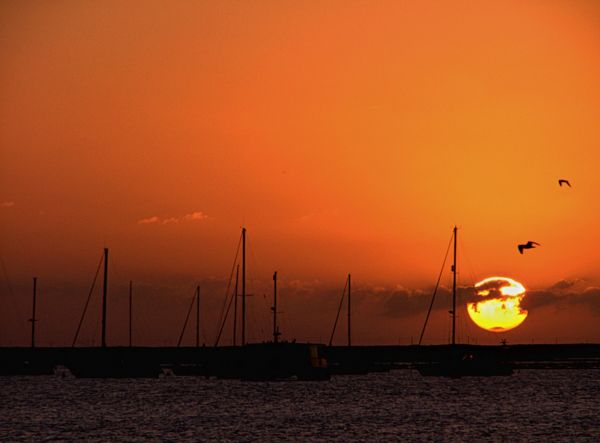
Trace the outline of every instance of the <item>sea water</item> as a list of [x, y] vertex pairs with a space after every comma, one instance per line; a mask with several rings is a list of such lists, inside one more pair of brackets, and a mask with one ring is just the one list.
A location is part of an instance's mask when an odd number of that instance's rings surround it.
[[600, 370], [521, 370], [509, 377], [467, 378], [453, 379], [420, 376], [415, 370], [400, 370], [360, 376], [337, 376], [326, 382], [246, 382], [188, 377], [167, 377], [156, 379], [95, 380], [53, 376], [37, 377], [0, 377], [0, 441], [6, 441], [252, 441], [305, 441], [316, 440], [339, 441], [505, 441], [600, 442]]

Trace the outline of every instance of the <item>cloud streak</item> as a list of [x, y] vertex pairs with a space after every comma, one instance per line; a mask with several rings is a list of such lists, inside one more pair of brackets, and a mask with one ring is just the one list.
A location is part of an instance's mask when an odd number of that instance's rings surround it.
[[204, 212], [200, 211], [195, 211], [188, 214], [178, 217], [169, 216], [169, 217], [162, 218], [156, 215], [138, 220], [137, 224], [174, 224], [182, 222], [199, 221], [205, 220], [209, 217]]
[[562, 280], [544, 290], [540, 290], [528, 291], [522, 305], [526, 309], [532, 309], [547, 307], [553, 307], [556, 309], [563, 309], [576, 306], [581, 306], [587, 309], [595, 315], [600, 315], [600, 287], [593, 286], [589, 286], [582, 280]]
[[153, 216], [151, 217], [145, 218], [138, 221], [138, 224], [150, 224], [159, 222], [159, 218], [157, 216]]
[[13, 201], [4, 201], [0, 203], [0, 207], [7, 208], [15, 206], [15, 202]]
[[[533, 310], [545, 308], [567, 309], [579, 306], [584, 308], [594, 315], [600, 315], [600, 287], [587, 285], [583, 280], [562, 280], [543, 290], [533, 290], [527, 291], [520, 305], [523, 310]], [[423, 314], [427, 311], [433, 290], [399, 288], [393, 289], [388, 289], [377, 287], [366, 287], [361, 289], [361, 298], [381, 302], [382, 314], [389, 317], [402, 318]], [[480, 302], [485, 299], [498, 297], [507, 298], [499, 292], [499, 286], [490, 288], [490, 294], [485, 297], [478, 296], [473, 287], [463, 287], [457, 288], [458, 303], [462, 306], [472, 302]], [[442, 287], [438, 291], [432, 310], [444, 310], [449, 309], [451, 296], [451, 289]]]

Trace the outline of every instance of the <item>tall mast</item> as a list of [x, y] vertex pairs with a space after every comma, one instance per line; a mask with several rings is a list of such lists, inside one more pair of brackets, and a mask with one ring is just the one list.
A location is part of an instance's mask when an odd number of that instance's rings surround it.
[[196, 347], [199, 347], [200, 337], [200, 304], [199, 306], [200, 300], [199, 298], [200, 294], [200, 288], [201, 287], [197, 286], [196, 291]]
[[452, 345], [455, 345], [456, 319], [456, 289], [457, 267], [457, 228], [455, 225], [453, 235], [454, 240], [453, 251], [454, 256], [452, 269], [453, 275], [453, 280], [452, 303]]
[[246, 344], [246, 229], [245, 226], [242, 230], [242, 331], [241, 344], [244, 345]]
[[34, 348], [35, 346], [35, 324], [37, 320], [36, 317], [36, 304], [37, 282], [37, 277], [33, 277], [33, 293], [32, 312], [31, 325], [32, 323], [31, 330], [31, 347]]
[[108, 248], [104, 248], [104, 276], [103, 289], [102, 312], [102, 325], [101, 346], [106, 348], [106, 322], [107, 288], [108, 266]]
[[132, 282], [130, 279], [129, 286], [129, 347], [132, 347]]
[[239, 269], [239, 265], [238, 263], [236, 270], [235, 290], [234, 291], [234, 310], [233, 333], [233, 346], [236, 346], [237, 334], [237, 315], [238, 293], [238, 289]]
[[274, 287], [274, 303], [272, 308], [273, 312], [273, 339], [274, 343], [278, 343], [278, 337], [280, 334], [277, 323], [277, 271], [275, 271], [273, 275]]
[[348, 308], [347, 312], [348, 316], [348, 345], [350, 348], [351, 344], [351, 274], [348, 274]]

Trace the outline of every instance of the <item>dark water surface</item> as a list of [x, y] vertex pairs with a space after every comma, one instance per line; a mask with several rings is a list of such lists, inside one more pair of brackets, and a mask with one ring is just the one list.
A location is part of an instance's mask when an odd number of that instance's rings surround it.
[[335, 377], [330, 382], [266, 382], [254, 383], [205, 379], [193, 377], [170, 377], [154, 380], [83, 380], [55, 377], [0, 377], [0, 441], [30, 441], [53, 440], [80, 441], [245, 441], [253, 440], [274, 441], [338, 440], [463, 441], [579, 441], [600, 442], [600, 370], [521, 370], [511, 377], [471, 378], [455, 379], [423, 378], [415, 371], [404, 370], [381, 374]]

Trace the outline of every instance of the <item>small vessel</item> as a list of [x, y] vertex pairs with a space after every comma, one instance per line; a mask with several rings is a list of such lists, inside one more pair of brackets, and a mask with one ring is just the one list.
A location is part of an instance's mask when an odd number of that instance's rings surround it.
[[[281, 334], [278, 323], [277, 292], [277, 271], [273, 275], [273, 304], [271, 308], [273, 322], [272, 341], [257, 343], [248, 343], [246, 337], [246, 262], [246, 228], [242, 228], [238, 251], [241, 245], [241, 346], [236, 346], [237, 322], [238, 273], [236, 271], [235, 287], [229, 299], [213, 349], [214, 358], [207, 358], [206, 363], [201, 370], [205, 376], [229, 379], [239, 379], [247, 381], [327, 380], [331, 379], [324, 345], [311, 343], [298, 343], [294, 340], [290, 341], [280, 340]], [[231, 305], [234, 305], [233, 334], [233, 346], [219, 347], [219, 342]], [[230, 282], [233, 275], [233, 267]]]
[[[125, 348], [108, 348], [106, 342], [108, 271], [108, 248], [104, 248], [103, 255], [100, 262], [73, 341], [72, 348], [75, 348], [77, 340], [95, 283], [99, 273], [100, 265], [104, 264], [102, 305], [101, 348], [76, 349], [66, 355], [65, 365], [76, 378], [157, 378], [162, 372], [159, 362], [154, 361], [147, 353], [131, 347], [131, 310], [130, 314], [130, 346]], [[130, 286], [130, 301], [131, 299], [131, 284]]]
[[192, 309], [195, 304], [196, 310], [195, 347], [191, 347], [184, 354], [185, 358], [176, 362], [176, 363], [162, 366], [171, 370], [173, 375], [180, 376], [203, 376], [207, 375], [206, 370], [206, 364], [199, 358], [200, 354], [198, 351], [200, 348], [200, 286], [198, 285], [195, 290], [194, 296], [191, 301], [183, 326], [182, 330], [177, 343], [177, 348], [180, 348]]
[[116, 347], [106, 348], [94, 348], [79, 348], [66, 355], [66, 366], [73, 375], [78, 378], [158, 378], [163, 372], [161, 367], [155, 356], [149, 351], [143, 348]]
[[275, 342], [248, 344], [242, 348], [240, 366], [240, 379], [246, 381], [287, 381], [291, 380], [308, 381], [325, 381], [331, 379], [326, 359], [322, 353], [323, 345], [289, 342]]
[[[500, 353], [486, 353], [478, 352], [474, 346], [458, 345], [456, 341], [456, 290], [457, 268], [457, 226], [453, 230], [453, 264], [451, 268], [453, 275], [452, 302], [452, 321], [451, 344], [447, 350], [439, 354], [438, 361], [431, 361], [424, 363], [417, 363], [416, 368], [422, 376], [441, 376], [457, 378], [464, 376], [503, 376], [512, 375], [514, 369], [510, 363], [502, 359]], [[420, 344], [423, 336], [433, 301], [432, 300], [419, 343]]]
[[324, 347], [314, 344], [279, 341], [281, 334], [277, 320], [277, 272], [273, 273], [273, 305], [271, 309], [273, 313], [273, 342], [247, 344], [242, 348], [240, 364], [241, 379], [248, 381], [275, 381], [298, 380], [308, 381], [329, 380], [330, 376], [327, 361], [322, 351]]
[[[52, 356], [36, 347], [36, 324], [38, 320], [36, 316], [37, 277], [33, 277], [33, 287], [32, 316], [29, 320], [31, 323], [31, 343], [30, 348], [19, 348], [7, 349], [0, 358], [0, 376], [9, 376], [22, 375], [26, 376], [37, 375], [52, 375], [54, 372], [55, 360]], [[6, 352], [9, 356], [7, 359]]]
[[[362, 375], [377, 371], [378, 368], [374, 366], [372, 361], [365, 359], [363, 355], [354, 351], [356, 348], [352, 347], [351, 321], [352, 317], [351, 310], [352, 281], [351, 274], [348, 274], [346, 280], [335, 319], [327, 348], [329, 357], [335, 356], [335, 358], [330, 358], [329, 366], [331, 374], [338, 375]], [[346, 298], [347, 316], [347, 344], [333, 347], [333, 342], [340, 315], [345, 300]]]
[[419, 372], [423, 376], [442, 376], [456, 378], [467, 376], [507, 376], [513, 374], [513, 368], [511, 364], [499, 358], [495, 355], [484, 355], [468, 348], [463, 348], [459, 345], [455, 345], [446, 354], [441, 354], [440, 361], [434, 361], [416, 366]]

